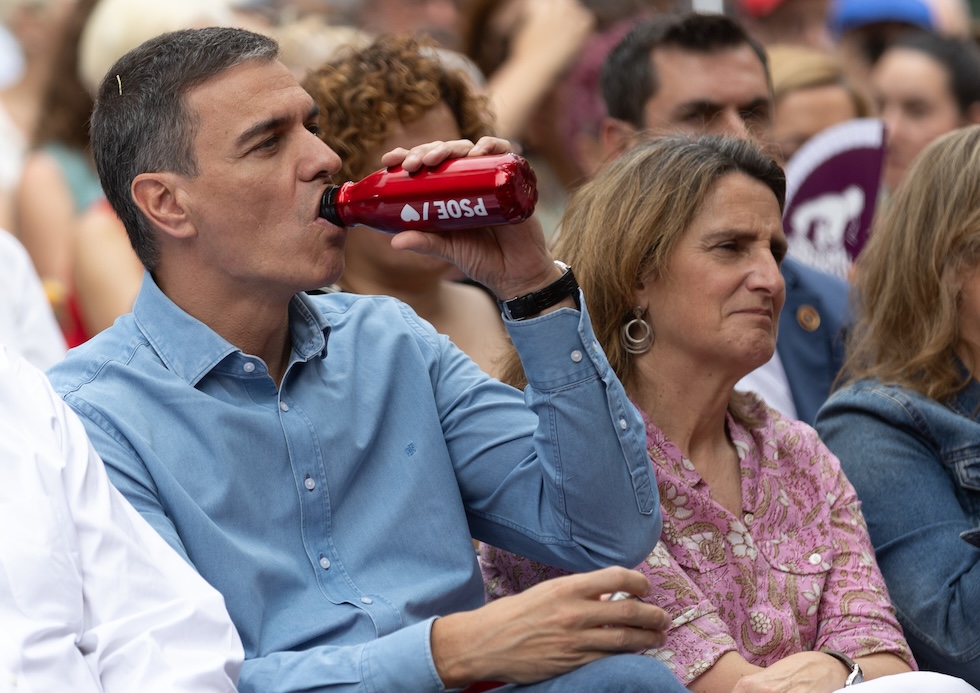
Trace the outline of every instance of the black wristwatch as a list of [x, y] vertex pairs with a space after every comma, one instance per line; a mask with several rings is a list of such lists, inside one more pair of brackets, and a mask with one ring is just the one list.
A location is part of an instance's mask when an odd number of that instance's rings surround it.
[[556, 260], [555, 263], [563, 272], [562, 276], [551, 284], [537, 291], [504, 301], [500, 302], [501, 309], [508, 320], [521, 320], [531, 317], [573, 295], [577, 298], [578, 284], [571, 269], [567, 264]]
[[823, 648], [822, 652], [836, 659], [846, 666], [850, 671], [843, 686], [847, 687], [864, 682], [863, 672], [860, 666], [852, 659], [843, 653], [836, 651]]

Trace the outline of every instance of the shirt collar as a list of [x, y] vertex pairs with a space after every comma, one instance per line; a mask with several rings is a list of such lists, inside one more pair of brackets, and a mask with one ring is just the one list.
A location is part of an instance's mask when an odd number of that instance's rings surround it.
[[[242, 354], [240, 349], [226, 340], [205, 324], [184, 311], [165, 295], [148, 272], [144, 272], [143, 282], [133, 308], [133, 314], [138, 327], [169, 370], [191, 385], [195, 385], [230, 354]], [[310, 297], [302, 292], [292, 297], [289, 308], [289, 319], [294, 355], [304, 362], [315, 356], [326, 356], [326, 343], [330, 325]]]

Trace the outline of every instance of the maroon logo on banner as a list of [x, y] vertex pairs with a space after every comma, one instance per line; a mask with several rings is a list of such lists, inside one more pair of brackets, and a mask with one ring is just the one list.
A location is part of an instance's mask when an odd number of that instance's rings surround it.
[[876, 207], [884, 155], [884, 134], [882, 122], [876, 119], [857, 119], [828, 128], [806, 142], [786, 165], [787, 197], [783, 221], [791, 255], [805, 264], [846, 279], [851, 264], [866, 242]]

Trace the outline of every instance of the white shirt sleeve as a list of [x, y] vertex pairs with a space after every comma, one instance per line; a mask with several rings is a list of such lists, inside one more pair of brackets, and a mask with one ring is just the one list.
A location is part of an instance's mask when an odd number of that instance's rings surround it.
[[0, 229], [0, 342], [38, 368], [46, 369], [63, 359], [67, 350], [64, 338], [52, 311], [46, 295], [29, 255], [21, 244], [7, 231]]
[[226, 611], [222, 597], [164, 542], [112, 486], [79, 421], [50, 388], [43, 374], [0, 347], [0, 625], [0, 691], [147, 692], [234, 691], [243, 656], [241, 642]]

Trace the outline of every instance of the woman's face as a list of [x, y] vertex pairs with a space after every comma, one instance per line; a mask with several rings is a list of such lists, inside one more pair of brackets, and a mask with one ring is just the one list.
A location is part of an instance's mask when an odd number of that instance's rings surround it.
[[838, 85], [825, 85], [790, 91], [778, 101], [775, 107], [774, 136], [783, 161], [787, 162], [805, 142], [818, 133], [831, 126], [858, 117], [853, 99], [845, 87]]
[[957, 102], [950, 90], [949, 77], [943, 66], [927, 54], [913, 49], [897, 47], [888, 50], [874, 67], [871, 76], [872, 91], [886, 129], [887, 152], [883, 172], [883, 183], [888, 190], [894, 190], [914, 159], [924, 147], [937, 137], [962, 125], [963, 121]]
[[779, 312], [784, 302], [785, 288], [779, 268], [786, 246], [777, 199], [769, 188], [744, 174], [732, 173], [720, 179], [692, 223], [679, 239], [668, 262], [666, 274], [643, 282], [637, 296], [638, 304], [647, 309], [655, 340], [650, 357], [675, 356], [693, 362], [695, 368], [723, 371], [735, 381], [769, 360], [775, 347]]

